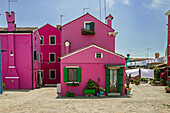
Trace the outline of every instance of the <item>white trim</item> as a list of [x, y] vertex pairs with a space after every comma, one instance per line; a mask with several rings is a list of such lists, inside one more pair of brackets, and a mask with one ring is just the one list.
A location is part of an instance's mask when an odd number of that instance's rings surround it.
[[20, 34], [18, 35], [29, 34], [33, 34], [31, 33], [0, 33], [1, 34], [6, 34], [4, 35], [13, 34], [18, 34], [16, 35]]
[[10, 54], [10, 56], [14, 56], [14, 54]]
[[40, 56], [39, 52], [37, 52], [38, 54], [38, 62], [40, 62]]
[[[49, 71], [49, 78], [52, 79], [56, 79], [56, 70], [54, 69], [50, 69]], [[50, 74], [51, 71], [55, 71], [55, 78], [51, 78], [51, 72]]]
[[40, 56], [40, 61], [44, 60], [43, 59], [43, 53], [41, 53]]
[[[65, 82], [68, 83], [74, 83], [72, 82]], [[78, 82], [73, 82], [76, 83], [80, 83]]]
[[[56, 54], [54, 53], [49, 53], [49, 63], [50, 63], [55, 63], [56, 61]], [[53, 61], [51, 62], [50, 59], [50, 54], [54, 54], [54, 62]]]
[[5, 77], [6, 79], [10, 79], [14, 78], [19, 79], [19, 77]]
[[[40, 39], [40, 45], [44, 45], [44, 36], [41, 36]], [[43, 37], [43, 44], [41, 44], [41, 37]]]
[[9, 68], [15, 68], [15, 66], [9, 66]]
[[118, 55], [114, 53], [103, 48], [99, 47], [95, 45], [91, 45], [89, 46], [84, 48], [71, 53], [60, 58], [63, 59], [77, 53], [92, 47], [95, 47], [102, 50], [117, 56], [122, 57], [120, 58], [125, 58], [125, 57]]
[[66, 68], [79, 68], [79, 66], [66, 66]]
[[86, 28], [86, 23], [91, 23], [93, 21], [84, 21], [84, 28]]
[[[56, 45], [56, 36], [54, 35], [50, 35], [49, 37], [49, 45]], [[50, 37], [55, 37], [55, 44], [51, 44], [51, 39], [50, 41], [51, 38]]]
[[[95, 53], [95, 58], [99, 59], [97, 57], [97, 55], [98, 53]], [[103, 53], [100, 53], [101, 54], [101, 58], [103, 58]]]

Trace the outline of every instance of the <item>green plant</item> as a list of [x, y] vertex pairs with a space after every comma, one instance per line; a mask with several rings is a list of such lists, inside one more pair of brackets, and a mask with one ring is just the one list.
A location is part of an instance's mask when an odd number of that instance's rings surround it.
[[106, 90], [102, 87], [99, 87], [100, 92], [101, 91], [105, 91]]
[[167, 81], [166, 83], [168, 87], [169, 89], [170, 87], [170, 81]]
[[155, 83], [156, 79], [154, 78], [151, 82], [151, 83]]
[[3, 83], [3, 89], [5, 89], [5, 83]]
[[90, 78], [86, 85], [85, 89], [97, 89], [98, 88], [98, 84], [94, 81], [91, 79]]
[[129, 77], [127, 76], [126, 75], [125, 82], [128, 89], [130, 84], [131, 78], [131, 74], [130, 72]]
[[161, 80], [160, 79], [160, 71], [158, 66], [155, 66], [154, 69], [154, 79], [157, 81]]
[[131, 87], [127, 88], [129, 87], [125, 86], [125, 89], [127, 89], [131, 90]]
[[134, 83], [140, 83], [140, 80], [134, 80]]
[[82, 28], [81, 31], [87, 31], [87, 29], [86, 28]]

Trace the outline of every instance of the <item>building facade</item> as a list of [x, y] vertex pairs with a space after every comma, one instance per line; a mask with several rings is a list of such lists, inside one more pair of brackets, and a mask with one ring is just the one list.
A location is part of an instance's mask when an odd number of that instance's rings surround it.
[[46, 25], [40, 28], [39, 27], [39, 32], [41, 36], [41, 72], [43, 76], [43, 84], [47, 85], [48, 84], [55, 84], [60, 83], [60, 64], [58, 60], [58, 59], [61, 55], [61, 34], [60, 30], [55, 27], [51, 26], [50, 24], [46, 24]]
[[125, 95], [124, 89], [125, 79], [125, 57], [119, 54], [115, 53], [115, 38], [117, 34], [113, 28], [112, 30], [112, 20], [113, 18], [110, 14], [107, 18], [107, 24], [105, 24], [88, 13], [84, 15], [63, 26], [62, 27], [61, 53], [62, 57], [60, 58], [61, 62], [60, 66], [61, 74], [61, 96], [66, 96], [66, 92], [73, 92], [77, 96], [84, 96], [83, 89], [90, 78], [96, 82], [99, 82], [99, 87], [102, 87], [106, 89], [105, 95]]
[[40, 38], [39, 33], [36, 27], [16, 27], [15, 22], [15, 14], [14, 12], [8, 13], [10, 12], [6, 12], [6, 15], [8, 27], [6, 28], [0, 28], [0, 32], [1, 50], [5, 52], [2, 52], [2, 69], [3, 83], [5, 83], [6, 87], [6, 89], [33, 89], [39, 86], [41, 86], [41, 76], [39, 72], [41, 68], [40, 55]]

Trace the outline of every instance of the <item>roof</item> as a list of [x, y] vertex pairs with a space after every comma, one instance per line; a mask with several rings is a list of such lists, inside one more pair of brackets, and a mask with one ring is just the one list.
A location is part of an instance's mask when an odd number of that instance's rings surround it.
[[39, 28], [40, 29], [48, 25], [49, 26], [54, 27], [52, 28], [59, 29], [55, 27], [48, 23]]
[[166, 12], [165, 15], [170, 15], [170, 10]]
[[79, 19], [87, 15], [88, 15], [95, 19], [104, 25], [110, 28], [114, 31], [115, 31], [115, 30], [106, 24], [102, 22], [87, 12], [87, 13], [74, 20], [70, 22], [65, 24], [66, 25], [61, 26], [63, 27]]
[[[36, 27], [19, 27], [15, 28], [15, 31], [13, 32], [32, 32], [38, 28]], [[9, 28], [0, 28], [0, 32], [9, 32], [8, 29]]]
[[67, 54], [59, 58], [62, 59], [75, 54], [82, 51], [92, 47], [95, 47], [103, 50], [112, 54], [116, 55], [120, 57], [125, 58], [123, 55], [116, 53], [106, 49], [94, 44], [92, 44], [88, 46], [77, 50], [68, 54]]

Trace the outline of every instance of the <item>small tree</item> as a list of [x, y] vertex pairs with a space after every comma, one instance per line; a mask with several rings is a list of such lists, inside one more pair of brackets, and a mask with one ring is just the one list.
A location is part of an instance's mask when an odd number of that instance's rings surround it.
[[160, 71], [158, 66], [155, 66], [154, 69], [154, 79], [157, 81], [161, 80], [160, 79]]

